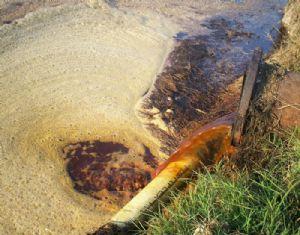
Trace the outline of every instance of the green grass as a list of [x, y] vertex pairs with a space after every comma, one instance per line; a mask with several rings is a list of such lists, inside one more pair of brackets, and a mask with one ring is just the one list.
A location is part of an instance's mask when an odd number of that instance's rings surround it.
[[199, 172], [197, 180], [193, 185], [193, 189], [184, 194], [174, 194], [170, 205], [162, 208], [161, 211], [155, 214], [150, 221], [148, 230], [141, 233], [154, 235], [165, 234], [193, 234], [196, 228], [200, 229], [205, 234], [285, 234], [289, 235], [296, 234], [300, 234], [300, 216], [299, 212], [300, 200], [300, 180], [299, 176], [300, 170], [299, 162], [300, 158], [300, 148], [299, 131], [295, 131], [283, 139], [273, 134], [266, 138], [262, 149], [269, 153], [271, 148], [273, 155], [269, 159], [267, 168], [258, 167], [256, 170], [252, 170], [250, 174], [247, 170], [231, 172], [232, 177], [228, 177], [228, 172], [224, 173], [224, 168], [221, 164], [215, 168], [213, 174], [211, 171], [204, 174]]

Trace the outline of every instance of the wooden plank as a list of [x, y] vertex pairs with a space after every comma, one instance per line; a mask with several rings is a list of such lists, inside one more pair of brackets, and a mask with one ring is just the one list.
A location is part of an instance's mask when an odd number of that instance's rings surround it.
[[237, 146], [240, 144], [246, 116], [252, 95], [254, 86], [257, 76], [259, 63], [260, 63], [262, 55], [262, 49], [260, 48], [256, 48], [253, 53], [253, 55], [245, 75], [243, 79], [243, 83], [240, 101], [236, 119], [233, 125], [232, 132], [232, 144], [233, 146]]

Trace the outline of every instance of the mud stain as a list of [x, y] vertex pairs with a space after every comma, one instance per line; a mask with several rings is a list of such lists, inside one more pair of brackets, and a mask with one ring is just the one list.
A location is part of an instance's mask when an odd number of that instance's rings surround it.
[[[194, 130], [216, 119], [235, 111], [239, 101], [242, 82], [242, 76], [245, 71], [253, 49], [258, 45], [268, 50], [267, 46], [263, 40], [259, 42], [258, 38], [260, 33], [249, 30], [239, 21], [225, 17], [217, 16], [203, 23], [202, 27], [208, 29], [211, 33], [205, 35], [191, 36], [184, 32], [178, 33], [174, 38], [176, 41], [177, 45], [167, 59], [165, 67], [162, 73], [158, 75], [154, 84], [154, 88], [143, 100], [139, 113], [144, 118], [146, 117], [149, 121], [146, 125], [153, 135], [163, 140], [163, 146], [162, 151], [168, 154], [172, 153], [182, 140], [190, 134]], [[162, 124], [164, 128], [157, 126], [157, 118]]]
[[130, 153], [129, 154], [130, 149], [122, 144], [113, 142], [103, 142], [96, 140], [98, 141], [87, 141], [69, 144], [63, 148], [64, 158], [66, 162], [66, 169], [73, 183], [73, 186], [75, 190], [81, 193], [86, 194], [96, 199], [108, 202], [110, 204], [115, 204], [118, 206], [122, 206], [132, 198], [137, 193], [149, 183], [156, 168], [158, 163], [155, 157], [147, 146], [144, 146], [144, 154], [138, 154], [134, 160]]

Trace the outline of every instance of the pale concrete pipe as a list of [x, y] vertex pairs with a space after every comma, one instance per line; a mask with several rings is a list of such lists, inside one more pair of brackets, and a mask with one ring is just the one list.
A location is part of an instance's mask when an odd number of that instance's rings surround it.
[[183, 183], [183, 179], [191, 176], [194, 170], [198, 169], [202, 165], [210, 165], [218, 162], [221, 160], [222, 156], [231, 154], [234, 150], [231, 144], [231, 131], [233, 119], [232, 115], [216, 120], [216, 121], [204, 126], [198, 130], [189, 138], [183, 142], [180, 146], [163, 165], [159, 167], [157, 176], [142, 190], [115, 215], [114, 215], [109, 223], [101, 227], [95, 234], [129, 234], [134, 224], [143, 223], [147, 217], [148, 211], [155, 209], [160, 202], [168, 199], [168, 196], [172, 189], [177, 188]]

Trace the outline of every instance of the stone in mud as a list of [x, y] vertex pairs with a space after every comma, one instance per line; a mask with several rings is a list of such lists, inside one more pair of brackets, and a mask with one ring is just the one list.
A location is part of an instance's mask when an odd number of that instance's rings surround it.
[[279, 84], [278, 88], [278, 92], [276, 109], [276, 113], [280, 120], [280, 125], [284, 128], [291, 128], [300, 126], [300, 89], [299, 91], [300, 83], [300, 73], [296, 73], [290, 72], [286, 76]]

